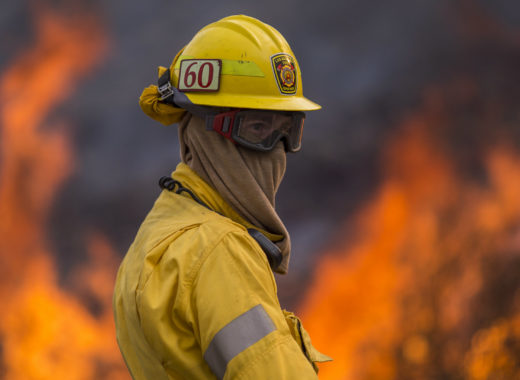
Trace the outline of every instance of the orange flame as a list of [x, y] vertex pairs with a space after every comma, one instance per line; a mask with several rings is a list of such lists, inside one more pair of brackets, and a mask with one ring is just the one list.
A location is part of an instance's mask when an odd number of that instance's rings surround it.
[[73, 155], [63, 123], [46, 124], [46, 119], [52, 109], [71, 94], [78, 77], [84, 76], [102, 56], [106, 43], [95, 20], [82, 14], [81, 19], [40, 10], [35, 21], [37, 41], [14, 61], [0, 79], [1, 126], [0, 131], [0, 201], [2, 218], [0, 218], [0, 295], [4, 312], [0, 318], [0, 339], [3, 356], [0, 371], [3, 379], [91, 379], [98, 378], [125, 379], [129, 377], [120, 357], [115, 341], [110, 299], [117, 265], [116, 256], [106, 241], [100, 236], [93, 236], [89, 251], [92, 257], [89, 268], [77, 271], [75, 276], [82, 285], [77, 291], [89, 293], [100, 305], [99, 315], [94, 316], [80, 301], [79, 296], [58, 286], [55, 265], [45, 233], [45, 225], [57, 188], [72, 170]]
[[[485, 158], [486, 183], [478, 182], [457, 171], [436, 134], [447, 122], [446, 101], [434, 94], [421, 110], [404, 123], [401, 132], [389, 146], [384, 157], [385, 176], [380, 189], [353, 223], [352, 241], [334, 250], [320, 260], [313, 283], [300, 311], [315, 345], [334, 358], [334, 362], [321, 366], [320, 379], [390, 380], [397, 379], [520, 379], [520, 293], [517, 280], [520, 267], [520, 154], [506, 144], [492, 148]], [[472, 97], [471, 85], [464, 96]]]

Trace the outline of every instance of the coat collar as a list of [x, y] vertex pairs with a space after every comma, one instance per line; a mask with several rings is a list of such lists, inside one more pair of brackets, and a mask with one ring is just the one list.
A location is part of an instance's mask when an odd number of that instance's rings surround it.
[[[172, 174], [172, 178], [182, 183], [182, 185], [192, 191], [208, 206], [214, 211], [222, 215], [247, 228], [253, 228], [259, 231], [272, 241], [275, 242], [284, 239], [282, 235], [273, 234], [268, 232], [253, 225], [242, 217], [230, 206], [225, 201], [217, 191], [208, 184], [195, 172], [187, 165], [181, 162], [177, 165], [176, 169]], [[182, 195], [189, 197], [188, 195]]]

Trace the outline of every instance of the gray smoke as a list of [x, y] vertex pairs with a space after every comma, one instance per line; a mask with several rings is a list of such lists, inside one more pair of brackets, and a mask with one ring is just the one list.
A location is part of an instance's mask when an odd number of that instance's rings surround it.
[[[319, 253], [334, 240], [337, 226], [364, 204], [378, 184], [381, 147], [407, 113], [419, 105], [424, 87], [445, 81], [469, 68], [475, 75], [493, 79], [493, 70], [501, 70], [505, 61], [517, 56], [520, 21], [520, 3], [509, 1], [450, 1], [446, 0], [346, 1], [178, 1], [150, 0], [145, 2], [114, 1], [89, 3], [87, 9], [96, 11], [110, 41], [109, 52], [105, 59], [78, 88], [77, 92], [51, 116], [66, 119], [74, 133], [77, 170], [60, 191], [49, 227], [62, 270], [82, 260], [86, 231], [104, 232], [123, 256], [159, 191], [157, 181], [160, 176], [169, 174], [179, 161], [176, 126], [164, 127], [146, 117], [139, 108], [137, 101], [142, 89], [156, 80], [158, 65], [168, 66], [174, 56], [201, 27], [224, 16], [241, 13], [256, 17], [276, 27], [290, 43], [301, 65], [305, 95], [323, 106], [323, 110], [308, 114], [305, 126], [303, 152], [289, 157], [287, 174], [276, 203], [293, 237], [294, 253], [290, 275], [280, 280], [280, 296], [284, 305], [295, 306]], [[31, 7], [23, 2], [3, 2], [0, 14], [0, 66], [4, 69], [32, 40]], [[487, 40], [485, 30], [480, 37], [472, 34], [475, 30], [472, 12], [466, 12], [465, 4], [503, 27], [502, 34]], [[49, 1], [48, 5], [62, 11], [72, 6], [65, 2]], [[73, 8], [87, 7], [87, 3], [74, 2]]]

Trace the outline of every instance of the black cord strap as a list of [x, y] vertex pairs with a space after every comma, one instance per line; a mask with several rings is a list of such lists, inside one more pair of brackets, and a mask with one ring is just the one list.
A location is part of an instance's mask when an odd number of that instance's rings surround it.
[[[192, 199], [209, 210], [214, 211], [210, 207], [203, 202], [199, 197], [194, 194], [191, 190], [184, 187], [182, 185], [179, 181], [173, 179], [173, 178], [166, 176], [162, 176], [159, 181], [159, 186], [164, 189], [171, 191], [179, 195], [184, 192], [189, 194]], [[174, 189], [178, 186], [177, 190]]]

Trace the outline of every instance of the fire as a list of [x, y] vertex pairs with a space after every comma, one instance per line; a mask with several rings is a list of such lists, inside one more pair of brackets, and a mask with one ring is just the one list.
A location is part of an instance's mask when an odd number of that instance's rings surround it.
[[384, 155], [384, 178], [378, 191], [349, 226], [350, 241], [342, 243], [320, 259], [314, 281], [300, 311], [315, 345], [334, 358], [334, 362], [321, 366], [320, 379], [390, 380], [397, 379], [518, 379], [520, 374], [520, 154], [511, 143], [496, 141], [483, 155], [482, 174], [478, 178], [460, 170], [441, 136], [457, 126], [457, 121], [450, 121], [454, 101], [446, 93], [457, 93], [459, 97], [475, 100], [476, 88], [466, 81], [454, 84], [445, 94], [433, 88], [422, 107], [401, 126], [401, 131], [388, 146]]
[[[117, 257], [102, 236], [92, 235], [90, 248], [91, 260], [86, 268], [73, 270], [70, 278], [77, 278], [76, 292], [60, 288], [50, 244], [45, 237], [48, 213], [57, 190], [73, 169], [73, 154], [64, 122], [47, 123], [51, 110], [71, 94], [79, 77], [85, 76], [95, 63], [100, 60], [106, 47], [106, 41], [94, 19], [84, 14], [79, 18], [40, 9], [35, 18], [36, 41], [13, 62], [0, 78], [0, 201], [2, 218], [0, 218], [0, 294], [3, 310], [0, 320], [0, 344], [2, 356], [0, 375], [3, 379], [91, 379], [98, 378], [129, 379], [115, 342], [111, 306], [111, 292], [117, 266]], [[81, 297], [90, 297], [97, 305], [96, 313], [86, 307]]]

